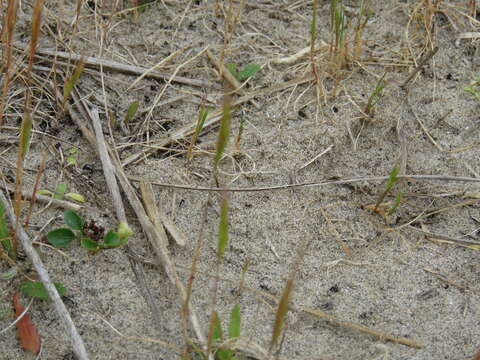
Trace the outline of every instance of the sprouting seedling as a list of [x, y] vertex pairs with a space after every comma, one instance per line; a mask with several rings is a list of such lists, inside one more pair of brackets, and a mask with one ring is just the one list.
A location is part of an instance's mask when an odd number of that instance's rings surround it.
[[390, 173], [387, 182], [385, 190], [381, 193], [375, 205], [374, 209], [375, 213], [377, 211], [379, 206], [383, 201], [385, 197], [392, 189], [398, 181], [398, 175], [400, 170], [398, 166], [395, 166]]
[[200, 134], [203, 128], [209, 112], [208, 108], [202, 105], [200, 109], [199, 115], [196, 126], [194, 134], [193, 134], [188, 148], [187, 155], [187, 161], [191, 161], [193, 157], [193, 148], [197, 141], [198, 137]]
[[124, 124], [128, 124], [135, 116], [137, 112], [139, 106], [139, 102], [137, 101], [133, 101], [129, 106], [127, 110], [127, 113], [125, 117]]
[[75, 85], [79, 79], [83, 71], [85, 66], [85, 62], [84, 58], [81, 58], [76, 65], [74, 70], [71, 76], [66, 80], [63, 91], [63, 107], [65, 107], [65, 105], [68, 100]]
[[376, 104], [382, 95], [385, 88], [387, 84], [384, 80], [386, 73], [384, 73], [377, 83], [375, 88], [374, 90], [370, 96], [366, 105], [364, 111], [365, 114], [370, 115]]
[[72, 147], [68, 149], [67, 154], [66, 160], [67, 166], [76, 166], [77, 164], [78, 152], [78, 148], [76, 147]]
[[237, 71], [237, 65], [232, 63], [225, 65], [231, 74], [240, 82], [242, 82], [255, 75], [261, 68], [261, 66], [257, 64], [251, 63], [244, 66], [241, 71]]
[[86, 201], [84, 196], [80, 194], [72, 192], [66, 192], [67, 189], [66, 184], [60, 183], [59, 183], [53, 192], [47, 189], [40, 189], [38, 190], [38, 194], [42, 195], [51, 196], [56, 199], [61, 200], [65, 198], [76, 201], [82, 203]]
[[116, 231], [110, 230], [104, 235], [104, 229], [98, 225], [92, 220], [87, 224], [82, 217], [74, 211], [70, 210], [66, 210], [63, 215], [64, 221], [67, 227], [54, 229], [47, 234], [47, 239], [49, 243], [55, 247], [63, 247], [68, 245], [77, 238], [83, 247], [89, 251], [96, 252], [101, 249], [109, 249], [118, 247], [127, 243], [129, 237], [133, 234], [129, 228], [125, 227], [124, 223], [120, 223]]
[[396, 197], [394, 203], [388, 212], [388, 216], [393, 215], [391, 214], [395, 213], [399, 206], [401, 202], [402, 196], [403, 195], [401, 191], [399, 191], [396, 195]]
[[[240, 307], [237, 303], [232, 309], [230, 316], [230, 320], [228, 326], [228, 340], [232, 340], [236, 338], [240, 337], [241, 329], [241, 314]], [[221, 325], [221, 321], [219, 315], [215, 312], [214, 318], [215, 318], [214, 326], [213, 331], [213, 340], [215, 344], [220, 344], [227, 340], [224, 336]], [[237, 358], [234, 350], [226, 348], [218, 348], [216, 352], [216, 359], [221, 360], [236, 360]]]
[[470, 94], [470, 95], [478, 100], [480, 100], [480, 75], [478, 75], [475, 79], [470, 82], [469, 85], [464, 87], [463, 89]]

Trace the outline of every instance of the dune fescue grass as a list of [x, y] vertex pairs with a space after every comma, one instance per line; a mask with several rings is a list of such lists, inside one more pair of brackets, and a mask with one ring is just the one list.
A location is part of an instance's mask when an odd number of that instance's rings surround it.
[[2, 42], [5, 42], [5, 47], [3, 53], [2, 71], [5, 74], [3, 78], [2, 97], [0, 104], [0, 129], [2, 128], [4, 121], [4, 114], [6, 106], [6, 101], [8, 97], [8, 90], [11, 78], [12, 58], [12, 41], [17, 17], [18, 1], [16, 0], [8, 0], [7, 10], [3, 22], [4, 26], [1, 32]]
[[342, 69], [346, 65], [347, 59], [347, 43], [346, 39], [347, 21], [342, 0], [330, 0], [330, 24], [331, 32], [330, 55], [330, 65], [332, 70], [337, 70]]
[[[31, 132], [33, 124], [31, 103], [32, 99], [31, 80], [31, 76], [34, 58], [39, 39], [42, 13], [44, 4], [44, 0], [36, 0], [34, 6], [32, 18], [31, 34], [31, 38], [29, 50], [29, 56], [26, 75], [26, 90], [27, 88], [25, 103], [20, 130], [19, 143], [16, 166], [16, 175], [14, 201], [14, 208], [17, 221], [15, 225], [15, 232], [17, 231], [20, 219], [22, 195], [23, 172], [26, 156], [28, 152], [30, 142]], [[17, 241], [14, 236], [13, 246], [13, 250], [16, 254], [17, 245]]]

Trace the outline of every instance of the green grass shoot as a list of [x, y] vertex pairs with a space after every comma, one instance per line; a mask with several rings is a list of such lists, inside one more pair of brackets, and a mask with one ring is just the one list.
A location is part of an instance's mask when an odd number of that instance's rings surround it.
[[384, 80], [386, 73], [384, 73], [377, 83], [375, 88], [374, 90], [370, 96], [366, 105], [364, 111], [365, 114], [370, 115], [372, 112], [376, 104], [380, 98], [383, 94], [383, 90], [384, 90], [387, 84]]
[[63, 107], [65, 107], [65, 105], [68, 100], [75, 85], [83, 72], [85, 65], [85, 61], [82, 57], [82, 59], [80, 59], [76, 65], [74, 70], [71, 76], [66, 80], [63, 91]]
[[376, 212], [377, 211], [379, 206], [383, 201], [385, 197], [392, 189], [398, 181], [398, 176], [400, 169], [398, 166], [395, 166], [390, 173], [387, 182], [385, 190], [381, 193], [375, 205], [374, 211]]
[[3, 255], [5, 253], [12, 259], [15, 255], [13, 252], [13, 248], [11, 234], [5, 218], [5, 210], [2, 203], [0, 201], [0, 245], [1, 243], [0, 250], [0, 255]]
[[480, 75], [478, 75], [475, 79], [470, 82], [469, 85], [464, 87], [463, 89], [473, 97], [478, 100], [480, 101]]
[[200, 109], [199, 115], [196, 126], [194, 134], [192, 136], [187, 152], [187, 161], [191, 161], [193, 157], [193, 147], [194, 147], [201, 132], [203, 128], [209, 112], [208, 108], [202, 105]]
[[388, 216], [390, 216], [395, 213], [399, 206], [401, 202], [402, 196], [403, 195], [401, 191], [399, 191], [396, 195], [396, 197], [393, 205], [389, 210], [388, 212]]
[[133, 101], [129, 106], [127, 110], [127, 113], [124, 120], [124, 124], [128, 124], [135, 116], [137, 112], [139, 106], [139, 102], [137, 101]]
[[219, 259], [223, 258], [226, 248], [228, 244], [228, 212], [229, 206], [227, 194], [223, 193], [222, 195], [220, 214], [220, 219], [218, 231], [218, 238], [217, 255]]
[[346, 41], [345, 34], [347, 27], [347, 21], [342, 0], [330, 0], [330, 26], [332, 34], [331, 47], [330, 46], [331, 56], [330, 54], [332, 66], [335, 66], [339, 69], [343, 67], [346, 61]]

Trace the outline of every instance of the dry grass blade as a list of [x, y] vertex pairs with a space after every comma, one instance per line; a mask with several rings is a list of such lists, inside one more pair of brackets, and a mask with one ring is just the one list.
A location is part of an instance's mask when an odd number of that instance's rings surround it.
[[290, 308], [290, 300], [294, 287], [294, 282], [304, 258], [308, 245], [308, 240], [303, 240], [302, 244], [301, 244], [296, 258], [291, 270], [281, 297], [278, 303], [278, 307], [276, 312], [274, 326], [272, 332], [272, 337], [270, 342], [269, 353], [270, 355], [274, 351], [277, 346], [281, 336], [285, 321], [285, 317], [287, 313]]
[[[137, 75], [147, 74], [144, 77], [170, 81], [187, 85], [199, 87], [214, 87], [211, 83], [201, 80], [191, 79], [180, 76], [173, 76], [169, 74], [157, 71], [148, 71], [149, 69], [143, 67], [124, 64], [109, 60], [92, 57], [85, 57], [76, 54], [46, 49], [37, 49], [37, 54], [51, 56], [55, 58], [61, 58], [73, 61], [79, 61], [83, 59], [86, 65], [93, 67], [102, 67], [105, 69]], [[20, 45], [16, 47], [22, 48]]]
[[158, 206], [156, 205], [155, 196], [153, 192], [152, 183], [143, 180], [140, 184], [141, 194], [142, 192], [142, 197], [147, 213], [154, 225], [159, 228], [159, 232], [165, 232], [162, 228], [165, 228], [166, 232], [171, 236], [177, 244], [181, 246], [185, 246], [186, 242], [186, 237], [178, 228], [173, 222], [172, 220], [168, 218], [160, 204]]

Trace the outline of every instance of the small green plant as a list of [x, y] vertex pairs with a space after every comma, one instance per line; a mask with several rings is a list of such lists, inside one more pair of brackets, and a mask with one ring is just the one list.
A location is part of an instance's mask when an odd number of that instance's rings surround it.
[[232, 64], [226, 64], [226, 66], [230, 73], [240, 82], [242, 82], [253, 76], [259, 71], [260, 71], [261, 67], [260, 65], [251, 63], [244, 66], [241, 71], [237, 71], [237, 66], [238, 65], [230, 63]]
[[193, 157], [193, 147], [197, 141], [198, 138], [207, 118], [209, 112], [208, 108], [202, 105], [200, 109], [199, 116], [197, 122], [196, 128], [194, 134], [193, 134], [188, 148], [187, 155], [187, 160], [190, 161]]
[[[378, 208], [383, 201], [386, 195], [391, 192], [391, 191], [399, 179], [398, 176], [400, 170], [398, 166], [395, 166], [390, 173], [387, 182], [385, 190], [381, 193], [375, 205], [374, 210], [376, 213], [378, 209]], [[401, 199], [401, 195], [400, 191], [397, 195], [396, 200], [392, 208], [389, 210], [388, 215], [390, 215], [394, 213], [398, 207], [400, 203]]]
[[464, 87], [463, 89], [467, 92], [473, 97], [478, 100], [480, 100], [480, 75], [478, 75], [475, 79], [470, 82], [469, 85]]
[[67, 154], [68, 154], [66, 159], [67, 165], [68, 166], [76, 166], [77, 164], [77, 156], [78, 148], [76, 147], [72, 147], [68, 149]]
[[[217, 313], [215, 313], [215, 325], [213, 331], [213, 338], [214, 344], [219, 345], [227, 340], [231, 340], [240, 337], [241, 327], [241, 313], [240, 308], [237, 303], [233, 308], [230, 315], [230, 320], [228, 326], [228, 339], [225, 338], [222, 329], [221, 325], [221, 321]], [[236, 354], [235, 350], [223, 348], [219, 347], [216, 352], [215, 359], [222, 360], [237, 360]]]
[[[27, 296], [42, 299], [50, 299], [49, 295], [42, 282], [38, 281], [25, 281], [20, 284], [20, 291]], [[59, 282], [55, 282], [54, 284], [60, 296], [62, 296], [66, 293], [66, 289], [63, 284]]]
[[378, 81], [374, 90], [370, 96], [364, 110], [365, 115], [371, 115], [376, 104], [380, 98], [383, 94], [383, 91], [387, 84], [384, 80], [386, 73], [384, 73], [382, 77]]
[[124, 123], [125, 125], [129, 123], [135, 116], [137, 112], [139, 106], [139, 102], [137, 101], [135, 101], [131, 103], [128, 108], [127, 111], [126, 118], [125, 116]]
[[38, 190], [38, 194], [42, 195], [51, 196], [55, 199], [62, 200], [66, 198], [82, 203], [86, 201], [84, 196], [80, 194], [71, 192], [66, 192], [67, 189], [66, 184], [61, 183], [59, 184], [58, 184], [53, 192], [49, 190], [45, 189], [42, 189]]
[[67, 227], [58, 228], [51, 231], [47, 235], [47, 239], [49, 243], [55, 247], [63, 247], [68, 245], [73, 241], [77, 239], [84, 248], [95, 253], [101, 249], [107, 249], [116, 248], [127, 243], [128, 239], [133, 233], [130, 229], [127, 224], [122, 223], [118, 226], [117, 231], [110, 230], [104, 235], [104, 231], [103, 227], [99, 226], [92, 220], [88, 223], [84, 221], [82, 217], [72, 210], [66, 210], [63, 215], [64, 222]]

